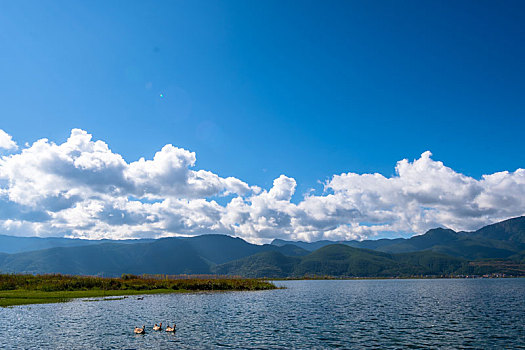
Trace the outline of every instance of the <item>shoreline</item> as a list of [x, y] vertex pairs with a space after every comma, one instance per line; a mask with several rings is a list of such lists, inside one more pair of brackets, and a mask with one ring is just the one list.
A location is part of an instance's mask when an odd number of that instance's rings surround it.
[[132, 275], [123, 275], [123, 278], [107, 278], [84, 276], [45, 275], [0, 275], [0, 307], [6, 307], [20, 305], [67, 302], [73, 299], [86, 298], [124, 297], [134, 295], [162, 294], [181, 293], [243, 291], [254, 291], [279, 289], [274, 284], [265, 279], [231, 278], [209, 279], [166, 279], [144, 278]]
[[[57, 303], [69, 302], [75, 299], [88, 299], [86, 301], [102, 301], [119, 300], [124, 299], [130, 296], [166, 294], [209, 293], [228, 292], [259, 291], [266, 290], [283, 289], [276, 286], [274, 288], [250, 290], [251, 289], [239, 290], [232, 289], [228, 290], [183, 290], [163, 289], [141, 290], [88, 290], [66, 291], [54, 292], [36, 291], [18, 290], [0, 291], [0, 308], [27, 305]], [[88, 300], [92, 298], [98, 298], [93, 300]]]
[[296, 281], [319, 280], [425, 280], [448, 279], [516, 279], [525, 278], [525, 276], [488, 276], [490, 277], [475, 275], [471, 275], [467, 276], [418, 276], [396, 277], [319, 277], [281, 278], [264, 278], [264, 280], [275, 281]]
[[[57, 284], [51, 287], [47, 286], [47, 290], [18, 288], [0, 289], [0, 307], [11, 307], [21, 305], [26, 305], [68, 302], [74, 299], [89, 299], [87, 301], [120, 300], [130, 296], [145, 295], [191, 293], [245, 291], [252, 291], [284, 289], [271, 282], [292, 281], [338, 280], [342, 281], [361, 280], [426, 280], [449, 279], [508, 279], [525, 278], [521, 276], [470, 276], [422, 276], [400, 277], [347, 277], [343, 278], [329, 277], [276, 278], [258, 278], [214, 279], [210, 280], [204, 279], [174, 280], [169, 281], [170, 288], [158, 288], [157, 284], [167, 281], [134, 279], [133, 283], [138, 281], [145, 283], [135, 289], [99, 289], [101, 288], [59, 290], [60, 286]], [[75, 280], [73, 281], [92, 279], [92, 277], [82, 276], [69, 276], [55, 275], [43, 276], [21, 275], [0, 275], [0, 279], [7, 277], [22, 279], [26, 278], [33, 279], [59, 278], [61, 282]], [[123, 280], [112, 278], [95, 278], [100, 282]], [[190, 286], [190, 288], [179, 288], [183, 286]], [[48, 290], [53, 288], [54, 287], [58, 290]], [[89, 298], [98, 298], [93, 300]]]
[[[194, 291], [184, 290], [161, 289], [151, 290], [101, 290], [87, 290], [65, 291], [53, 291], [55, 292], [25, 290], [17, 289], [18, 290], [0, 291], [0, 307], [9, 307], [21, 305], [56, 303], [68, 302], [75, 299], [94, 298], [101, 298], [100, 301], [112, 299], [104, 299], [107, 297], [124, 297], [138, 295], [171, 294], [195, 292]], [[90, 300], [94, 302], [99, 300]]]

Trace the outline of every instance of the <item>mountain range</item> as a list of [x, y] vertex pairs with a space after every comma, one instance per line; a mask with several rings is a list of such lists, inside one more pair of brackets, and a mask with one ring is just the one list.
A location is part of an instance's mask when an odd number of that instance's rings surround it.
[[142, 274], [214, 274], [277, 278], [314, 276], [349, 277], [390, 277], [427, 275], [431, 276], [498, 273], [513, 275], [525, 275], [525, 217], [518, 217], [484, 227], [474, 232], [458, 232], [448, 229], [438, 228], [430, 230], [424, 234], [407, 238], [336, 242], [332, 241], [304, 242], [274, 240], [271, 244], [257, 245], [226, 235], [207, 235], [185, 238], [167, 238], [118, 241], [106, 240], [99, 241], [61, 238], [47, 238], [0, 236], [0, 273], [28, 273], [35, 274], [52, 273], [115, 276], [125, 273]]
[[418, 235], [407, 239], [400, 238], [394, 239], [365, 240], [361, 241], [343, 241], [339, 242], [327, 241], [319, 241], [310, 243], [304, 242], [294, 242], [275, 239], [271, 244], [281, 246], [293, 244], [306, 250], [311, 251], [336, 243], [358, 248], [369, 249], [389, 253], [404, 253], [430, 250], [435, 252], [470, 260], [485, 259], [504, 259], [511, 258], [525, 249], [525, 217], [523, 216], [486, 226], [474, 232], [456, 232], [452, 230], [440, 228], [432, 229], [422, 235]]

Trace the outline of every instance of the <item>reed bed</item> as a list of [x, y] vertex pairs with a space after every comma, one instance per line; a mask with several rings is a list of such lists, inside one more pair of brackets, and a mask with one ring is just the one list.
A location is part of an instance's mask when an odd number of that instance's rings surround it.
[[227, 278], [188, 278], [184, 279], [162, 278], [158, 276], [140, 276], [125, 274], [118, 278], [110, 278], [90, 276], [73, 276], [56, 274], [40, 275], [0, 274], [0, 306], [67, 301], [73, 298], [146, 294], [207, 291], [251, 291], [276, 289], [275, 285], [267, 281], [259, 279]]

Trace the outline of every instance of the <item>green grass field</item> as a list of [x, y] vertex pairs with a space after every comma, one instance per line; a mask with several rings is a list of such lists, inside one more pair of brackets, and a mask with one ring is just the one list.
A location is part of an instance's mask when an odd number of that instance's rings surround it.
[[244, 291], [276, 289], [277, 287], [270, 282], [256, 279], [231, 279], [227, 278], [207, 279], [172, 279], [142, 278], [138, 276], [126, 275], [121, 278], [105, 278], [85, 276], [39, 275], [18, 275], [0, 274], [0, 307], [19, 305], [64, 302], [77, 298], [125, 297], [129, 295], [152, 294], [197, 292], [202, 291]]
[[[135, 290], [90, 290], [68, 291], [49, 292], [43, 291], [14, 290], [6, 291], [0, 291], [0, 307], [31, 304], [55, 303], [60, 302], [66, 302], [76, 298], [94, 298], [119, 297], [131, 295], [150, 294], [173, 293], [178, 293], [191, 292], [186, 290], [160, 289], [156, 289], [154, 290], [139, 291]], [[114, 298], [107, 298], [108, 301]]]

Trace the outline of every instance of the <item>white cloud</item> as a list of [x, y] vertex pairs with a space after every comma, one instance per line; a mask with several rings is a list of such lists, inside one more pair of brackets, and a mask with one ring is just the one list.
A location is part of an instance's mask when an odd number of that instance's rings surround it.
[[15, 141], [13, 141], [12, 136], [6, 133], [4, 130], [0, 129], [0, 149], [10, 150], [17, 149], [18, 147]]
[[[66, 142], [58, 144], [42, 139], [26, 146], [17, 153], [0, 157], [0, 230], [7, 234], [62, 235], [90, 238], [160, 237], [170, 235], [194, 235], [206, 233], [222, 233], [240, 236], [256, 243], [276, 237], [301, 240], [331, 239], [335, 240], [368, 238], [384, 232], [401, 233], [422, 233], [431, 227], [444, 226], [459, 230], [475, 229], [483, 225], [525, 213], [525, 170], [519, 169], [514, 172], [502, 172], [484, 176], [478, 180], [459, 173], [432, 159], [430, 151], [411, 162], [405, 159], [397, 163], [395, 175], [343, 173], [332, 177], [325, 185], [325, 193], [318, 195], [311, 193], [295, 204], [292, 200], [297, 185], [295, 179], [282, 175], [274, 180], [271, 189], [262, 189], [232, 177], [225, 178], [206, 170], [194, 170], [196, 154], [167, 144], [150, 160], [142, 159], [129, 163], [102, 141], [93, 141], [91, 134], [75, 128]], [[225, 205], [218, 204], [214, 197], [234, 195]]]

